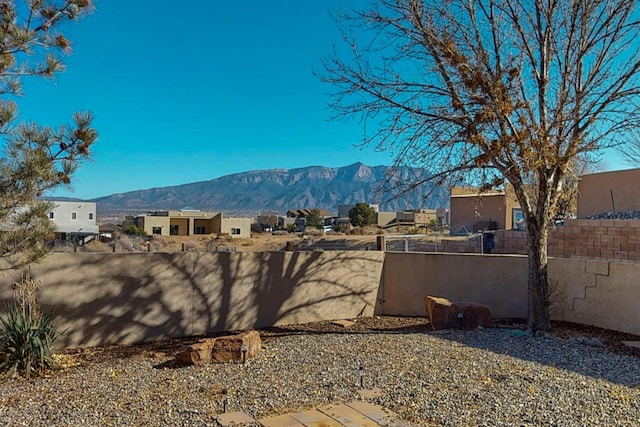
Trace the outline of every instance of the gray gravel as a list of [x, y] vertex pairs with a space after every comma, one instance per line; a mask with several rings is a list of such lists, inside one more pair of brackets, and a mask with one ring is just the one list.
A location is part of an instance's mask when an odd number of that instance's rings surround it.
[[28, 380], [0, 380], [0, 419], [5, 426], [72, 426], [135, 425], [198, 426], [216, 425], [215, 418], [222, 410], [226, 398], [228, 411], [243, 411], [260, 418], [337, 402], [360, 400], [360, 372], [365, 388], [379, 387], [384, 393], [372, 402], [390, 409], [417, 426], [435, 425], [450, 426], [480, 425], [485, 426], [635, 426], [640, 425], [640, 359], [634, 356], [609, 353], [606, 349], [552, 337], [519, 336], [504, 330], [486, 329], [470, 331], [379, 333], [304, 333], [265, 338], [263, 351], [245, 364], [215, 364], [175, 369], [170, 367], [170, 355], [162, 353], [134, 355], [88, 363], [50, 377]]

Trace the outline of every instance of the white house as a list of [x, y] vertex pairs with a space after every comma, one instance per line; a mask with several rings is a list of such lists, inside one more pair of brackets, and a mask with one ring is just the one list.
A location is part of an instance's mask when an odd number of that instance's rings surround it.
[[83, 244], [96, 237], [99, 233], [99, 229], [96, 223], [96, 202], [74, 201], [62, 201], [52, 200], [53, 207], [49, 214], [49, 219], [56, 225], [57, 231], [56, 239], [63, 240], [72, 240], [78, 243]]

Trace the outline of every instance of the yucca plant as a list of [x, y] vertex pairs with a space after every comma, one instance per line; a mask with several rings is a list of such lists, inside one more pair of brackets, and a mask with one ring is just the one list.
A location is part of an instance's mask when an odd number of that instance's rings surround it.
[[39, 312], [35, 295], [38, 285], [26, 274], [22, 281], [14, 284], [16, 291], [16, 301], [7, 306], [6, 318], [0, 318], [0, 372], [4, 372], [10, 375], [23, 375], [28, 378], [33, 374], [38, 374], [55, 364], [52, 354], [52, 345], [60, 335], [53, 322], [51, 313], [43, 314]]

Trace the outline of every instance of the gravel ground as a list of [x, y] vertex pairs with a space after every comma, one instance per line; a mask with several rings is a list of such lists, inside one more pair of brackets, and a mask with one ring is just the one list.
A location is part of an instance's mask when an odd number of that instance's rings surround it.
[[[138, 426], [211, 426], [227, 401], [227, 411], [244, 411], [257, 418], [275, 415], [331, 403], [359, 400], [361, 376], [365, 388], [379, 387], [383, 393], [372, 402], [390, 409], [417, 426], [443, 425], [524, 426], [556, 425], [561, 426], [640, 426], [640, 358], [622, 352], [614, 343], [627, 336], [564, 324], [556, 334], [533, 338], [516, 329], [501, 328], [430, 332], [422, 318], [375, 317], [356, 320], [356, 326], [345, 328], [325, 322], [260, 330], [264, 348], [260, 354], [246, 363], [214, 364], [197, 367], [174, 368], [172, 354], [194, 339], [163, 341], [141, 345], [86, 349], [59, 357], [63, 368], [42, 379], [0, 379], [0, 419], [5, 426]], [[591, 347], [567, 338], [581, 334], [598, 337], [607, 347]]]

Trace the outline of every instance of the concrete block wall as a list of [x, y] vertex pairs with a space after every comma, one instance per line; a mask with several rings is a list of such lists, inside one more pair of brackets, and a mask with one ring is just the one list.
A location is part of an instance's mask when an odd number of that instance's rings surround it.
[[[548, 247], [548, 255], [552, 257], [586, 259], [599, 259], [633, 263], [640, 262], [640, 220], [600, 220], [576, 219], [566, 221], [564, 226], [555, 227], [550, 231]], [[525, 231], [505, 230], [499, 230], [495, 233], [493, 254], [527, 254], [527, 235]], [[467, 240], [462, 241], [443, 240], [442, 245], [443, 251], [454, 253], [480, 253], [477, 236]]]

